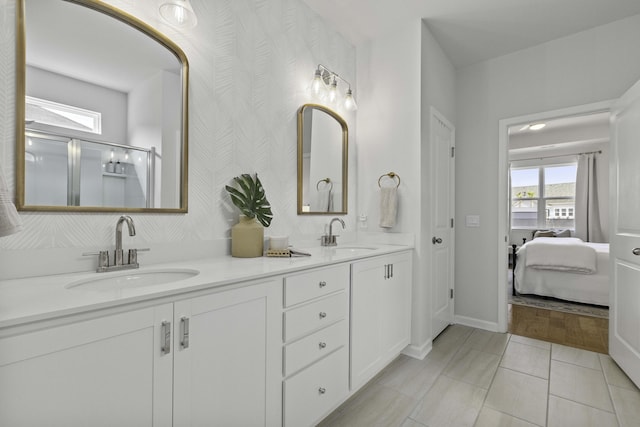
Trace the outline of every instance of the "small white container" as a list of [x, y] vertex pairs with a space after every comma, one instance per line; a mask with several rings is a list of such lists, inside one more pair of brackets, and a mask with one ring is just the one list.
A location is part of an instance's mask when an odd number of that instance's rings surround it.
[[287, 249], [289, 245], [288, 236], [271, 236], [269, 239], [269, 248], [275, 250], [282, 250]]

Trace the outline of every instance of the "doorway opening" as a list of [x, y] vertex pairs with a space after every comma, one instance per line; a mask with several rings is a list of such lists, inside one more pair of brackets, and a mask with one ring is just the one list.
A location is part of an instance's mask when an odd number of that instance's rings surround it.
[[[530, 242], [536, 232], [549, 232], [547, 236], [568, 235], [575, 239], [576, 233], [576, 187], [580, 177], [575, 177], [578, 155], [585, 153], [595, 153], [600, 157], [599, 164], [608, 164], [609, 130], [609, 114], [612, 102], [608, 101], [501, 120], [499, 124], [499, 198], [498, 218], [500, 234], [498, 238], [498, 282], [498, 329], [507, 333], [513, 299], [512, 285], [514, 280], [519, 284], [513, 273], [512, 263], [519, 258], [513, 254], [525, 243]], [[603, 193], [602, 198], [605, 208], [608, 200], [608, 195]], [[606, 224], [608, 220], [605, 209], [602, 220]], [[608, 188], [608, 182], [603, 181], [602, 186]], [[573, 173], [575, 178], [567, 178]]]

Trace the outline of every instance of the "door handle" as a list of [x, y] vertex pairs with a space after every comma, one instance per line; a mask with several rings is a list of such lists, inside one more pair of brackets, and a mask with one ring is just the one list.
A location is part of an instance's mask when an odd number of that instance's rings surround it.
[[171, 351], [171, 322], [163, 321], [161, 324], [161, 339], [162, 343], [161, 347], [161, 351], [163, 355], [169, 354]]
[[180, 344], [182, 349], [187, 349], [189, 346], [189, 318], [185, 316], [186, 317], [181, 317], [180, 322], [181, 320], [181, 340]]
[[434, 236], [432, 239], [432, 243], [435, 244], [441, 244], [442, 242], [442, 238], [438, 238]]
[[634, 248], [632, 251], [633, 254], [637, 256], [640, 256], [640, 248]]

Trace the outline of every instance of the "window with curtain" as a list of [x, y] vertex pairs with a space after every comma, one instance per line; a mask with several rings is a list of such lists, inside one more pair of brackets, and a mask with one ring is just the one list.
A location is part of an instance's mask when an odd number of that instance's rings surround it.
[[511, 167], [510, 173], [511, 179], [511, 227], [515, 229], [575, 229], [575, 203], [577, 162], [567, 164], [545, 165], [521, 167]]

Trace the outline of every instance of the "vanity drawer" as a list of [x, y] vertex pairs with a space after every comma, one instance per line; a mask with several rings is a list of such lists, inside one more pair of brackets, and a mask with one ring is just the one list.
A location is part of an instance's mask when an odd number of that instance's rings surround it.
[[319, 269], [297, 275], [286, 277], [284, 281], [284, 305], [287, 307], [318, 297], [347, 288], [350, 278], [350, 272], [349, 265], [345, 264], [328, 268]]
[[335, 350], [348, 344], [348, 325], [345, 319], [328, 327], [314, 333], [300, 340], [286, 346], [284, 350], [284, 376], [288, 375], [310, 364]]
[[348, 356], [347, 347], [342, 348], [284, 382], [284, 427], [297, 427], [310, 426], [348, 395]]
[[335, 322], [346, 318], [348, 309], [347, 294], [343, 291], [317, 300], [311, 303], [295, 308], [284, 313], [284, 341], [288, 341], [329, 325]]

